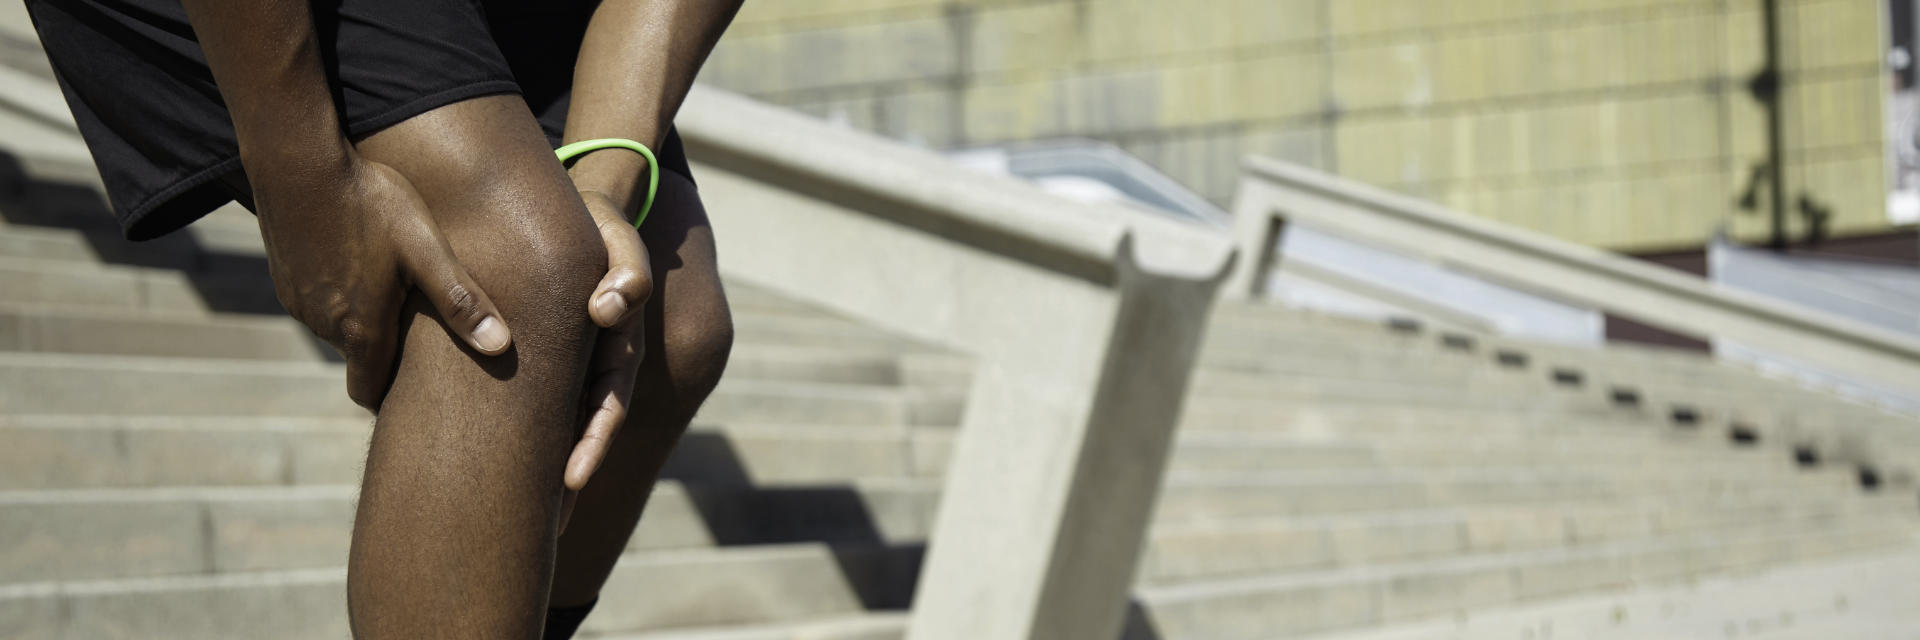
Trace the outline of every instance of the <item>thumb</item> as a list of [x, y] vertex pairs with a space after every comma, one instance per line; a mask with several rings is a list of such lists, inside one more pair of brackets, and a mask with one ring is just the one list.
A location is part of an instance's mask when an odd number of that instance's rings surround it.
[[450, 246], [431, 223], [425, 223], [404, 249], [403, 265], [412, 282], [439, 312], [448, 326], [474, 349], [488, 355], [502, 354], [511, 343], [510, 333], [503, 319], [488, 297], [456, 259]]

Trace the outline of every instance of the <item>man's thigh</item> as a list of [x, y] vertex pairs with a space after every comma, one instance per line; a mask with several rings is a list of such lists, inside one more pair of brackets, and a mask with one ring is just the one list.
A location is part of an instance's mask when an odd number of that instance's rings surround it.
[[526, 637], [537, 634], [551, 576], [563, 465], [575, 438], [579, 396], [596, 331], [586, 314], [588, 297], [606, 268], [606, 254], [592, 221], [526, 108], [515, 95], [455, 102], [362, 139], [356, 146], [368, 159], [390, 165], [407, 178], [425, 201], [459, 261], [494, 302], [513, 335], [513, 347], [501, 356], [480, 356], [451, 335], [415, 293], [401, 322], [406, 329], [393, 386], [379, 410], [356, 519], [349, 578], [350, 607], [357, 633], [375, 637]]

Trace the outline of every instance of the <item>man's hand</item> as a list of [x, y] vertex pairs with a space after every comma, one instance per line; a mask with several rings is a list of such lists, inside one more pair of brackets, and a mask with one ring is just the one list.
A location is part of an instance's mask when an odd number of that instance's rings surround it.
[[[570, 142], [602, 138], [626, 138], [661, 150], [667, 132], [701, 65], [743, 3], [739, 0], [604, 2], [595, 9], [579, 50], [564, 139]], [[564, 532], [576, 495], [601, 463], [615, 434], [625, 419], [645, 341], [639, 313], [651, 294], [652, 280], [646, 251], [627, 215], [643, 194], [640, 180], [650, 168], [631, 153], [588, 153], [569, 170], [600, 228], [609, 255], [610, 271], [589, 302], [590, 315], [603, 330], [596, 347], [585, 402], [589, 416], [583, 436], [567, 464], [564, 481], [568, 491], [562, 507], [561, 527]]]
[[240, 155], [252, 188], [277, 297], [290, 314], [341, 352], [348, 362], [348, 393], [355, 402], [374, 410], [383, 399], [394, 374], [401, 306], [410, 285], [419, 287], [455, 333], [481, 353], [495, 355], [507, 350], [511, 337], [496, 308], [456, 260], [415, 189], [393, 168], [361, 158], [345, 135], [329, 88], [309, 3], [298, 0], [255, 0], [248, 2], [183, 0], [183, 4], [234, 124]]
[[595, 221], [608, 253], [609, 269], [587, 304], [593, 323], [603, 328], [595, 344], [583, 398], [584, 430], [565, 468], [564, 481], [567, 492], [561, 515], [562, 532], [570, 517], [576, 495], [604, 461], [611, 444], [627, 417], [640, 363], [645, 355], [644, 309], [652, 293], [653, 281], [648, 252], [628, 217], [609, 195], [586, 189], [580, 194]]
[[377, 410], [394, 376], [403, 301], [410, 287], [418, 287], [441, 315], [449, 329], [477, 351], [491, 356], [505, 352], [511, 341], [508, 329], [490, 300], [459, 263], [434, 222], [423, 199], [400, 173], [385, 165], [367, 160], [350, 150], [340, 160], [306, 164], [302, 170], [276, 171], [253, 179], [256, 203], [277, 298], [290, 314], [339, 351], [346, 360], [349, 397], [362, 406]]

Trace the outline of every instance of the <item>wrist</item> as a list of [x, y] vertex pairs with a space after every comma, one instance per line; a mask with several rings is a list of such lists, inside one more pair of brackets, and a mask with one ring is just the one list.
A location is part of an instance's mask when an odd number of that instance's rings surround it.
[[240, 151], [241, 161], [250, 179], [256, 182], [256, 189], [262, 181], [270, 184], [299, 185], [318, 187], [331, 184], [338, 185], [341, 180], [351, 177], [359, 157], [351, 145], [343, 136], [295, 136], [280, 137], [262, 144], [243, 144]]
[[620, 211], [631, 219], [645, 197], [647, 172], [652, 169], [644, 157], [638, 154], [618, 149], [607, 149], [587, 153], [579, 157], [568, 170], [577, 190], [583, 193], [594, 193], [604, 197]]

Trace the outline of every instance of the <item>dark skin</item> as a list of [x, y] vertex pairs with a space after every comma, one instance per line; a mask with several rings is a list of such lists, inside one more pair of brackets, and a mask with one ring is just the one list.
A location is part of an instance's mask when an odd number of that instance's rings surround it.
[[[637, 234], [630, 223], [644, 195], [645, 162], [629, 151], [589, 153], [568, 171], [555, 160], [526, 105], [517, 96], [493, 96], [446, 105], [355, 141], [344, 136], [325, 81], [311, 19], [305, 1], [184, 2], [233, 118], [278, 294], [286, 309], [347, 358], [349, 396], [377, 413], [349, 559], [348, 600], [356, 638], [538, 638], [546, 607], [585, 604], [596, 597], [640, 515], [663, 460], [720, 376], [731, 341], [731, 325], [714, 263], [712, 237], [693, 185], [668, 171], [645, 229]], [[578, 61], [566, 139], [629, 138], [657, 147], [706, 56], [738, 7], [738, 2], [609, 0], [595, 13]]]

